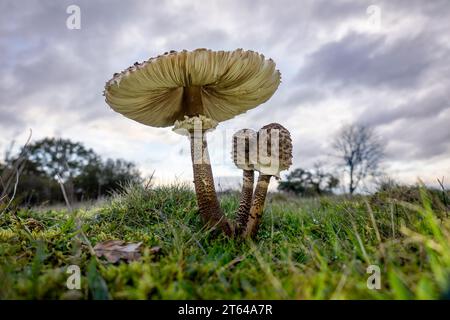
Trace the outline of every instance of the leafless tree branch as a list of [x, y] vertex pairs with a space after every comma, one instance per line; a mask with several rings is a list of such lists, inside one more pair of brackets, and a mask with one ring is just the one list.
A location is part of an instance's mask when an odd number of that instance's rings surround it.
[[349, 193], [353, 194], [363, 180], [370, 176], [376, 175], [378, 172], [379, 165], [384, 155], [384, 147], [372, 129], [362, 125], [357, 124], [353, 124], [342, 128], [339, 134], [332, 143], [332, 147], [336, 153], [335, 155], [340, 161], [340, 165], [348, 175], [349, 179], [348, 188]]
[[[8, 202], [5, 206], [0, 213], [0, 215], [3, 215], [11, 205], [15, 197], [20, 176], [25, 167], [26, 153], [28, 144], [31, 140], [32, 134], [32, 130], [30, 129], [29, 135], [25, 143], [19, 156], [12, 164], [12, 168], [9, 170], [5, 170], [3, 174], [0, 178], [2, 189], [0, 196], [0, 202], [7, 200]], [[11, 196], [9, 196], [11, 187], [13, 192]]]

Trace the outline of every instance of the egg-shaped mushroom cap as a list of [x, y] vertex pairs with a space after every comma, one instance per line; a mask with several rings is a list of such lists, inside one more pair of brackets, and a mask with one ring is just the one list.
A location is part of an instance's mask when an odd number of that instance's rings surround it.
[[[238, 49], [234, 51], [213, 51], [205, 49], [197, 49], [193, 51], [170, 52], [141, 63], [137, 63], [120, 73], [114, 75], [112, 79], [106, 83], [104, 94], [108, 105], [115, 111], [129, 118], [146, 125], [157, 127], [165, 127], [173, 125], [176, 120], [183, 120], [185, 116], [193, 116], [201, 114], [209, 118], [219, 122], [232, 118], [267, 101], [274, 94], [280, 83], [280, 72], [275, 69], [275, 63], [257, 52]], [[186, 94], [192, 91], [197, 92], [201, 99], [201, 109], [194, 115], [186, 106]]]
[[250, 129], [241, 129], [234, 134], [232, 138], [232, 158], [234, 162], [237, 167], [243, 170], [253, 170], [254, 166], [257, 162], [257, 134], [254, 130]]
[[280, 178], [280, 171], [288, 170], [292, 163], [292, 142], [290, 132], [283, 126], [277, 123], [271, 123], [261, 128], [258, 132], [258, 160], [254, 168], [261, 173], [267, 175], [271, 175]]

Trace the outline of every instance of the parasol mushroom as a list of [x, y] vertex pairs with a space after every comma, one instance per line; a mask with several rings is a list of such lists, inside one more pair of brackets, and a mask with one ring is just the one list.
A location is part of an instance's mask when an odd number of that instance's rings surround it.
[[237, 231], [239, 234], [244, 229], [247, 223], [253, 195], [254, 181], [254, 166], [257, 160], [257, 134], [254, 130], [248, 129], [242, 129], [235, 133], [232, 138], [232, 157], [234, 162], [237, 167], [243, 170], [243, 181], [239, 207], [236, 215]]
[[174, 125], [177, 130], [184, 129], [191, 141], [191, 157], [193, 162], [194, 182], [200, 214], [210, 227], [219, 226], [228, 236], [234, 232], [232, 226], [224, 217], [217, 198], [208, 153], [205, 132], [214, 128], [219, 122], [224, 121], [255, 107], [268, 100], [276, 90], [280, 82], [280, 73], [275, 68], [275, 63], [270, 59], [266, 60], [263, 55], [253, 52], [240, 49], [233, 51], [213, 51], [205, 49], [198, 49], [193, 51], [169, 52], [141, 63], [137, 63], [120, 73], [114, 75], [112, 79], [106, 83], [104, 94], [107, 102], [112, 109], [135, 121], [154, 127], [166, 127]]
[[258, 230], [260, 223], [263, 211], [268, 188], [272, 176], [279, 177], [281, 171], [289, 169], [292, 163], [292, 143], [289, 131], [281, 125], [276, 123], [271, 123], [261, 128], [258, 132], [258, 160], [254, 167], [259, 173], [258, 181], [255, 190], [247, 222], [241, 233], [244, 238], [253, 237]]

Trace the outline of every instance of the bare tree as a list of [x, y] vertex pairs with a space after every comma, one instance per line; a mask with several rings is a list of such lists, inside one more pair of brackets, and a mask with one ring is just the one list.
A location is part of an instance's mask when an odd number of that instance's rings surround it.
[[340, 166], [343, 167], [349, 178], [348, 185], [349, 194], [353, 194], [363, 180], [370, 176], [374, 176], [378, 173], [379, 165], [384, 155], [384, 147], [377, 136], [371, 128], [358, 124], [353, 124], [343, 127], [338, 135], [335, 139], [332, 145], [337, 157], [340, 161]]

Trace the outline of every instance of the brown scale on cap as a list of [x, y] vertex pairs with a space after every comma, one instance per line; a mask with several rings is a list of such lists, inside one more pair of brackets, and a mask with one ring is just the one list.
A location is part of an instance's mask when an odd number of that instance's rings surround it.
[[[270, 182], [272, 176], [279, 177], [280, 171], [289, 169], [292, 163], [292, 142], [289, 131], [278, 123], [272, 123], [261, 128], [258, 133], [258, 147], [264, 149], [265, 156], [261, 154], [261, 150], [258, 150], [258, 162], [255, 166], [255, 170], [260, 172], [253, 197], [252, 204], [246, 226], [241, 233], [243, 237], [253, 237], [257, 232], [260, 224], [267, 192]], [[264, 159], [264, 163], [260, 162]]]

